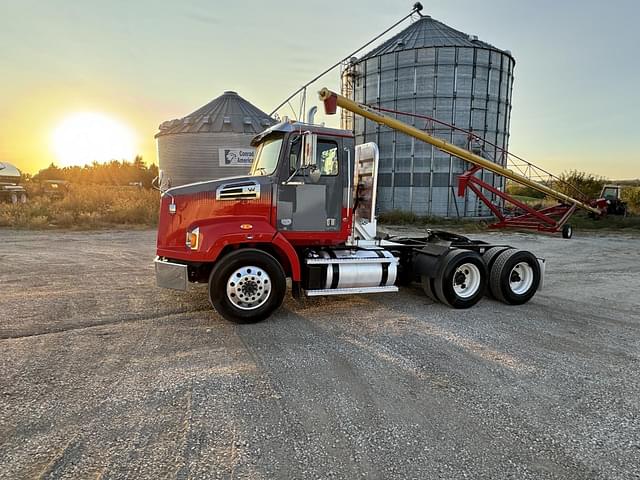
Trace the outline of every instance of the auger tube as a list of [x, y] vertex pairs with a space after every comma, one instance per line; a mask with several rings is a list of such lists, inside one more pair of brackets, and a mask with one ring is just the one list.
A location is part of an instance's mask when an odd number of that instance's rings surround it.
[[380, 113], [366, 106], [353, 101], [324, 87], [319, 93], [319, 97], [325, 104], [325, 110], [327, 114], [335, 113], [335, 105], [375, 122], [425, 142], [445, 152], [509, 179], [545, 194], [563, 203], [572, 205], [597, 215], [602, 215], [600, 210], [542, 184], [529, 179], [467, 150], [430, 135], [425, 132], [403, 122]]

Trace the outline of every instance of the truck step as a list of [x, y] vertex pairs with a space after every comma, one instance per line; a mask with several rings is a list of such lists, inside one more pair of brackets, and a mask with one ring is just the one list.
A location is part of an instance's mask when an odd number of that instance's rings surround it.
[[375, 293], [398, 292], [398, 287], [393, 285], [389, 286], [379, 287], [365, 287], [343, 288], [330, 289], [312, 290], [305, 290], [305, 296], [314, 296], [337, 295], [356, 294]]
[[382, 257], [367, 258], [355, 257], [343, 257], [341, 258], [307, 258], [304, 263], [310, 265], [346, 264], [363, 264], [398, 263], [398, 258]]

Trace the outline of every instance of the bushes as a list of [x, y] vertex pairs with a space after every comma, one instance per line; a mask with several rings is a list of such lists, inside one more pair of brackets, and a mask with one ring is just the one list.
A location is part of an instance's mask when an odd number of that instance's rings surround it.
[[623, 186], [621, 194], [622, 200], [628, 203], [629, 213], [636, 215], [640, 214], [640, 187], [627, 187]]
[[598, 198], [604, 185], [607, 181], [606, 178], [593, 174], [576, 170], [570, 170], [559, 175], [559, 181], [554, 182], [553, 188], [571, 197], [576, 197], [576, 191], [569, 186], [577, 187], [578, 190], [586, 195], [587, 199], [594, 199]]
[[154, 226], [158, 223], [159, 193], [153, 190], [128, 187], [114, 187], [94, 185], [72, 185], [67, 195], [61, 200], [52, 200], [44, 196], [32, 197], [26, 205], [0, 204], [0, 226], [22, 228], [97, 228], [118, 225]]

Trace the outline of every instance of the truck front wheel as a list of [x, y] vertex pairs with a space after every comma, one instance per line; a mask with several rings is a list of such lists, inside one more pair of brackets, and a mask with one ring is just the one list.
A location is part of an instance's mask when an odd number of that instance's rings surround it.
[[223, 257], [214, 267], [209, 278], [209, 296], [212, 306], [226, 319], [235, 323], [254, 323], [268, 318], [282, 303], [286, 289], [286, 278], [282, 267], [274, 257], [265, 252], [255, 249], [242, 249], [231, 253]]

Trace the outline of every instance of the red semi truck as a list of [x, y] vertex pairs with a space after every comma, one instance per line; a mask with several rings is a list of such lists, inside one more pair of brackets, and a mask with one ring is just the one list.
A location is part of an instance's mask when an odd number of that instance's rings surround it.
[[375, 209], [377, 186], [378, 148], [374, 143], [355, 145], [353, 132], [297, 122], [285, 121], [266, 130], [253, 139], [257, 152], [248, 176], [207, 181], [171, 188], [162, 194], [155, 263], [157, 286], [185, 291], [190, 283], [207, 283], [211, 305], [225, 318], [236, 323], [257, 322], [270, 316], [282, 303], [290, 278], [293, 297], [398, 292], [398, 286], [420, 281], [427, 296], [454, 308], [473, 307], [487, 292], [501, 302], [516, 305], [529, 301], [543, 283], [544, 261], [530, 252], [503, 245], [492, 244], [441, 231], [427, 230], [422, 237], [381, 237], [377, 234]]

